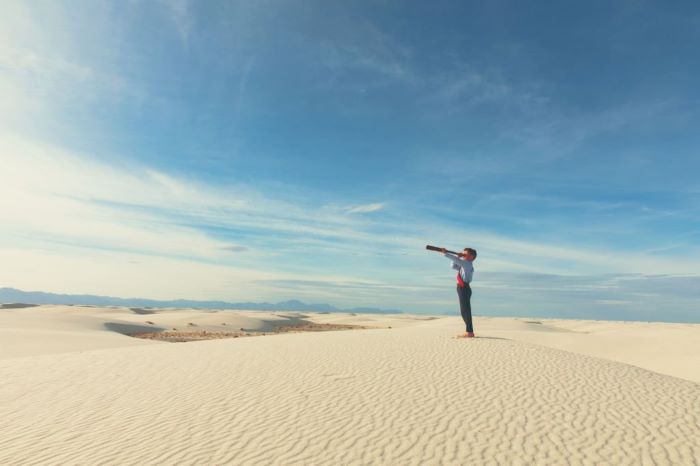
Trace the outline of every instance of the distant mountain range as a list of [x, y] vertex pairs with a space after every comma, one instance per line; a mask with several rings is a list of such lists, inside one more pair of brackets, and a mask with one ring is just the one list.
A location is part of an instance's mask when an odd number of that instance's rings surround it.
[[375, 308], [363, 307], [348, 309], [340, 309], [328, 304], [307, 304], [297, 300], [290, 300], [277, 303], [259, 303], [251, 302], [233, 303], [221, 301], [198, 301], [181, 299], [169, 301], [155, 300], [136, 298], [120, 298], [89, 295], [70, 295], [39, 292], [28, 292], [12, 288], [0, 288], [0, 303], [52, 304], [73, 305], [118, 306], [122, 307], [185, 308], [245, 310], [288, 311], [341, 312], [352, 312], [386, 314], [403, 313], [399, 310], [388, 310]]

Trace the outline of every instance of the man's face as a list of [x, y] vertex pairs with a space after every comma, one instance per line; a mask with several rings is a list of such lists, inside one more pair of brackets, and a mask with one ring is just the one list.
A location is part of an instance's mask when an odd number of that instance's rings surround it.
[[465, 250], [464, 250], [462, 255], [464, 259], [464, 260], [473, 261], [473, 257], [469, 251]]

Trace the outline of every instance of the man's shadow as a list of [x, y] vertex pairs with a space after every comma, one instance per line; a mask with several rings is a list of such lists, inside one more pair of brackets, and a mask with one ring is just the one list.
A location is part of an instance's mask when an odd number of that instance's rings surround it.
[[513, 340], [506, 338], [501, 337], [483, 336], [477, 336], [470, 338], [466, 338], [452, 337], [453, 339], [464, 340], [478, 339], [480, 340], [487, 339], [496, 340], [500, 340], [513, 341]]

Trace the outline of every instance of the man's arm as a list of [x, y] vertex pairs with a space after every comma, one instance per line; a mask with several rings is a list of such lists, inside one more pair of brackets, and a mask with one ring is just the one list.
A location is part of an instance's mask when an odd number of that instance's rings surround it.
[[456, 265], [455, 271], [459, 269], [459, 267], [465, 267], [468, 262], [451, 253], [443, 252], [443, 255], [449, 259], [453, 262], [453, 269]]

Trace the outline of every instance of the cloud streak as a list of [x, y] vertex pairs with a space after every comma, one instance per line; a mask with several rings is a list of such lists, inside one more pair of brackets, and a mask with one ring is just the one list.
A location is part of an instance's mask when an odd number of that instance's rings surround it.
[[[0, 213], [7, 223], [2, 233], [6, 270], [28, 270], [28, 275], [6, 272], [2, 278], [7, 285], [28, 288], [30, 274], [58, 267], [72, 267], [72, 275], [54, 279], [46, 291], [96, 292], [135, 296], [146, 288], [142, 279], [134, 280], [134, 268], [150, 269], [165, 264], [181, 279], [196, 272], [210, 278], [219, 288], [196, 281], [186, 288], [157, 276], [146, 280], [153, 287], [144, 297], [173, 298], [188, 290], [193, 298], [240, 299], [283, 299], [287, 297], [333, 301], [343, 305], [377, 305], [415, 309], [418, 305], [434, 311], [440, 302], [449, 302], [444, 284], [447, 276], [445, 259], [421, 251], [428, 241], [447, 245], [456, 238], [470, 238], [484, 260], [477, 264], [481, 290], [487, 295], [529, 296], [533, 303], [522, 307], [537, 313], [535, 302], [545, 296], [559, 300], [566, 296], [605, 307], [615, 301], [618, 307], [644, 299], [644, 288], [653, 289], [654, 300], [662, 300], [670, 289], [691, 300], [693, 287], [697, 285], [696, 256], [684, 260], [657, 258], [650, 269], [648, 257], [568, 246], [547, 245], [505, 237], [491, 232], [420, 221], [409, 225], [401, 221], [402, 211], [388, 218], [349, 220], [347, 208], [292, 204], [248, 189], [218, 188], [186, 181], [161, 172], [133, 166], [126, 171], [82, 156], [4, 135], [0, 144], [0, 154], [9, 178], [0, 185], [0, 196], [17, 201], [3, 204]], [[88, 283], [98, 269], [104, 288], [78, 289], [77, 283]], [[378, 212], [384, 204], [352, 206], [356, 213]], [[363, 257], [361, 266], [346, 270], [350, 257]], [[590, 272], [590, 276], [570, 275], [573, 270]], [[418, 269], [427, 270], [429, 277], [415, 275]], [[109, 264], [91, 266], [89, 258]], [[489, 299], [486, 304], [498, 310], [499, 304]], [[663, 276], [639, 274], [643, 269]], [[328, 261], [317, 259], [322, 251]]]
[[385, 208], [385, 204], [381, 203], [371, 203], [373, 204], [360, 205], [346, 209], [348, 213], [351, 214], [365, 213], [376, 212]]

